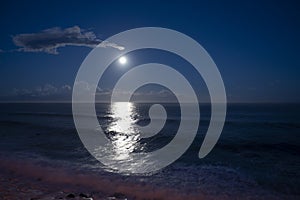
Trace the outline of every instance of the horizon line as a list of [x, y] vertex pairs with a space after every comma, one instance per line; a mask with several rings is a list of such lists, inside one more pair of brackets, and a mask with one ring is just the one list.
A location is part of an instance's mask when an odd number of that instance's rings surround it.
[[[300, 102], [278, 102], [265, 101], [247, 102], [239, 102], [235, 101], [237, 102], [226, 102], [226, 104], [300, 104]], [[11, 103], [49, 103], [61, 103], [70, 104], [74, 102], [70, 101], [0, 101], [0, 104]], [[131, 101], [131, 103], [179, 103], [176, 101]], [[99, 102], [94, 102], [97, 103], [112, 103], [109, 101], [97, 101]], [[211, 102], [197, 102], [200, 104], [211, 104]], [[79, 103], [92, 103], [90, 102], [76, 102]], [[191, 102], [182, 102], [185, 103], [193, 103]], [[125, 101], [117, 101], [120, 102], [127, 102]], [[222, 102], [217, 102], [217, 104], [220, 103]]]

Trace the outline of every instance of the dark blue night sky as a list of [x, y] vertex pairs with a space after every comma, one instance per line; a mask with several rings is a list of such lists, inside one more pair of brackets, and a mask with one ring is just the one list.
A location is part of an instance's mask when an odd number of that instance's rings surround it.
[[[191, 37], [200, 43], [208, 52], [214, 60], [222, 75], [226, 89], [229, 102], [300, 102], [300, 62], [299, 58], [300, 48], [300, 28], [299, 3], [291, 1], [236, 1], [222, 2], [215, 1], [195, 2], [191, 1], [171, 2], [150, 1], [143, 3], [139, 1], [16, 1], [2, 1], [0, 8], [1, 18], [0, 47], [1, 51], [0, 56], [0, 101], [43, 100], [68, 100], [77, 71], [84, 59], [98, 40], [104, 40], [110, 36], [129, 29], [149, 26], [170, 28], [181, 32]], [[68, 45], [64, 47], [64, 41], [56, 47], [51, 47], [52, 37], [39, 40], [35, 37], [27, 37], [24, 33], [33, 35], [44, 32], [43, 38], [49, 33], [70, 34], [75, 32], [80, 35], [79, 40], [69, 42], [77, 45]], [[82, 36], [87, 37], [87, 41], [83, 41]], [[75, 33], [74, 39], [78, 39]]]

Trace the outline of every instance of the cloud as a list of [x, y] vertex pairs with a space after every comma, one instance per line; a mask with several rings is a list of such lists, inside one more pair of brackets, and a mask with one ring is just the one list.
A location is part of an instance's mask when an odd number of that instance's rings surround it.
[[62, 85], [61, 87], [57, 87], [50, 84], [45, 84], [44, 86], [40, 86], [36, 87], [33, 89], [16, 89], [16, 87], [13, 91], [12, 96], [21, 96], [26, 97], [24, 96], [31, 97], [39, 97], [56, 96], [67, 95], [71, 94], [72, 87], [68, 85]]
[[13, 41], [16, 46], [21, 47], [16, 51], [33, 52], [45, 52], [51, 54], [58, 54], [57, 49], [61, 47], [70, 46], [81, 46], [93, 48], [98, 45], [101, 47], [110, 47], [115, 48], [120, 50], [124, 50], [124, 47], [117, 44], [106, 41], [103, 41], [96, 37], [95, 33], [91, 31], [87, 31], [82, 29], [78, 26], [73, 26], [73, 27], [62, 29], [59, 27], [50, 28], [37, 33], [20, 34], [13, 36]]
[[[0, 94], [0, 102], [14, 101], [21, 102], [25, 102], [29, 101], [36, 102], [58, 102], [72, 102], [72, 93], [73, 87], [67, 84], [57, 86], [52, 84], [46, 84], [42, 86], [37, 86], [33, 88], [24, 88], [14, 89], [10, 92], [6, 94]], [[131, 101], [136, 102], [176, 102], [176, 98], [172, 92], [166, 89], [158, 89], [150, 90], [146, 88], [144, 89], [140, 89], [134, 92], [134, 93], [131, 97]], [[76, 84], [73, 86], [81, 92], [79, 94], [84, 96], [91, 95], [95, 98], [96, 102], [110, 102], [111, 100], [112, 88], [100, 88], [98, 85], [90, 84], [84, 81], [74, 83]], [[124, 97], [131, 93], [127, 91], [121, 90], [116, 90], [115, 93], [117, 101], [125, 101]], [[96, 90], [96, 93], [91, 93], [91, 92]]]
[[75, 82], [75, 86], [76, 90], [84, 92], [84, 93], [89, 92], [96, 89], [96, 92], [103, 92], [107, 90], [102, 89], [97, 85], [91, 84], [85, 81], [78, 81], [80, 82]]

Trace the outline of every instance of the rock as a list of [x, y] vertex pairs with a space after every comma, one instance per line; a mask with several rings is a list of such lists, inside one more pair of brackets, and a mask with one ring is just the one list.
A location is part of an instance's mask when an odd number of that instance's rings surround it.
[[118, 192], [114, 193], [112, 196], [117, 198], [118, 199], [125, 199], [126, 198], [125, 194]]
[[66, 196], [68, 198], [75, 198], [75, 195], [71, 193]]
[[81, 193], [80, 192], [79, 197], [88, 198], [89, 196], [83, 193]]

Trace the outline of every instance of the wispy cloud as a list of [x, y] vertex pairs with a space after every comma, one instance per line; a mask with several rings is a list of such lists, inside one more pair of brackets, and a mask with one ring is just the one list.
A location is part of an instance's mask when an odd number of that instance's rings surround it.
[[45, 84], [44, 86], [38, 86], [33, 89], [14, 89], [11, 95], [14, 96], [18, 96], [43, 97], [51, 96], [56, 95], [62, 95], [71, 94], [72, 87], [68, 85], [63, 85], [59, 87], [49, 84]]
[[103, 41], [98, 38], [94, 32], [82, 29], [78, 26], [74, 26], [69, 28], [63, 29], [59, 27], [50, 28], [37, 33], [20, 34], [13, 36], [13, 41], [16, 46], [20, 47], [17, 51], [32, 52], [45, 52], [51, 54], [58, 54], [57, 49], [61, 47], [70, 46], [81, 46], [93, 48], [98, 45], [101, 47], [110, 47], [115, 48], [120, 50], [124, 50], [124, 47], [114, 43], [107, 41]]

